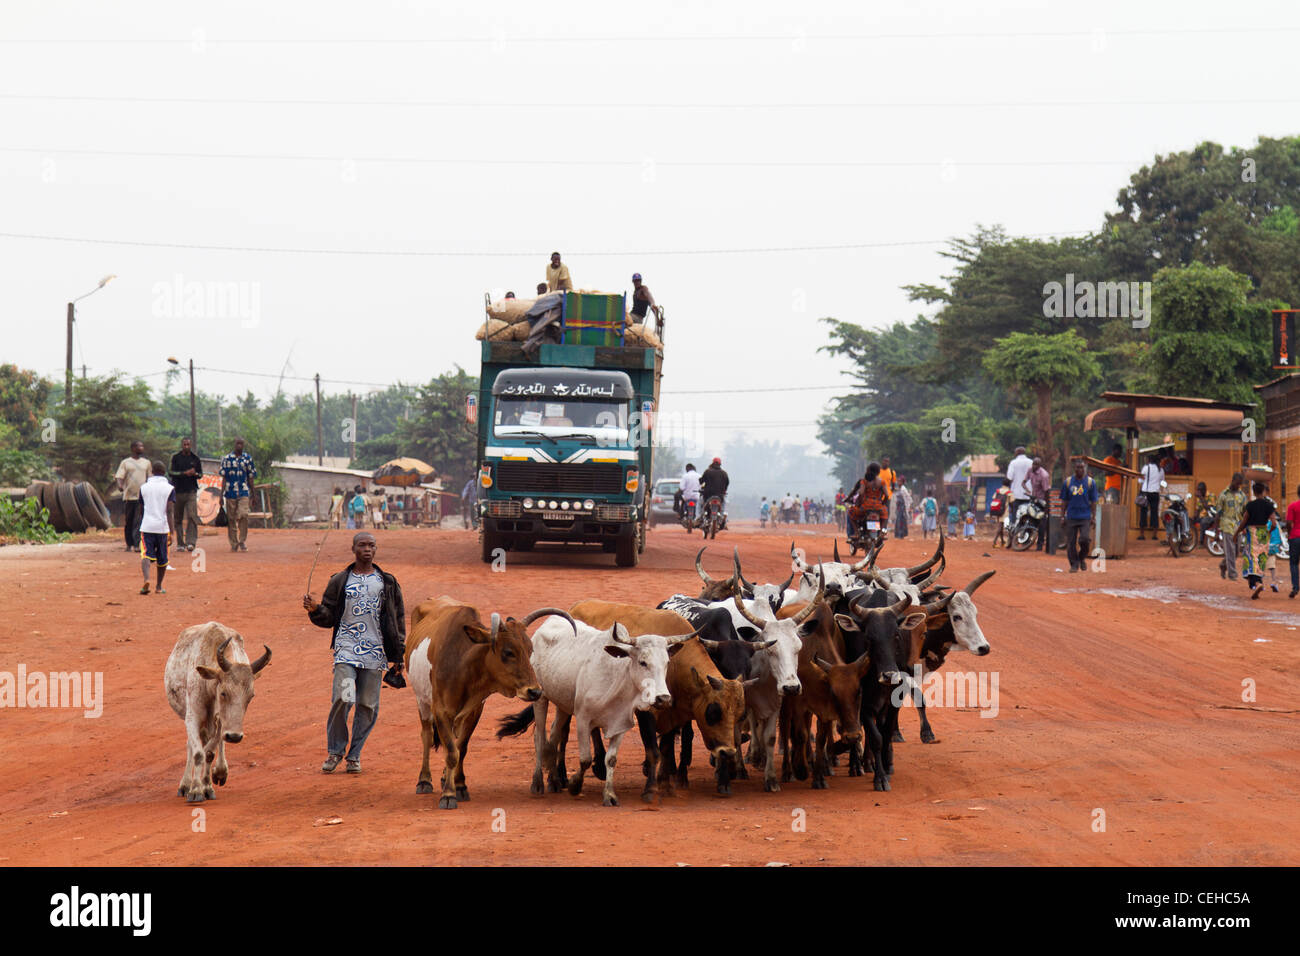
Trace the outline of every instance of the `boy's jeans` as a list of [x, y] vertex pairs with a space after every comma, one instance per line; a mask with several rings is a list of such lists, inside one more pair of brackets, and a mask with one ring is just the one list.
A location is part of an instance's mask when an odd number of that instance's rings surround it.
[[[327, 721], [327, 746], [329, 755], [345, 755], [348, 761], [358, 760], [363, 746], [376, 721], [379, 705], [382, 670], [358, 668], [344, 663], [335, 663], [334, 670], [331, 707]], [[350, 749], [348, 735], [347, 718], [355, 701], [356, 713], [353, 723]]]

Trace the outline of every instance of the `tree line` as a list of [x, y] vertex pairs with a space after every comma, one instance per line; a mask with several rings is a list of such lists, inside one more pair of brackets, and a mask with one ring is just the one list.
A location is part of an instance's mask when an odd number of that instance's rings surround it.
[[[1249, 150], [1208, 143], [1155, 159], [1132, 175], [1094, 234], [1046, 241], [1012, 236], [999, 227], [979, 227], [969, 236], [950, 240], [943, 254], [952, 270], [938, 282], [904, 286], [911, 300], [934, 310], [878, 329], [827, 317], [828, 342], [821, 351], [848, 359], [853, 385], [819, 421], [819, 437], [835, 458], [835, 476], [846, 486], [861, 475], [866, 461], [886, 454], [904, 475], [924, 475], [941, 490], [942, 472], [968, 454], [995, 452], [1003, 465], [1017, 443], [1030, 447], [1050, 469], [1081, 452], [1103, 457], [1119, 435], [1082, 432], [1083, 419], [1106, 390], [1192, 396], [1232, 402], [1255, 402], [1252, 386], [1271, 379], [1271, 311], [1300, 303], [1300, 137], [1261, 139]], [[1262, 430], [1262, 405], [1252, 415]]]

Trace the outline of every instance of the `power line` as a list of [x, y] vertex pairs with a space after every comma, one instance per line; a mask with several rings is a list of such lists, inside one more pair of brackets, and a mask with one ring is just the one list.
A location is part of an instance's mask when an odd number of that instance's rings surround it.
[[1109, 166], [1136, 166], [1145, 161], [1140, 159], [1120, 160], [1069, 159], [1065, 160], [1012, 160], [974, 161], [950, 159], [908, 160], [821, 161], [737, 160], [732, 161], [633, 159], [553, 159], [541, 157], [495, 158], [489, 157], [354, 156], [350, 155], [175, 152], [24, 146], [0, 146], [0, 152], [11, 152], [132, 158], [179, 159], [250, 161], [296, 161], [307, 162], [490, 166], [580, 167], [644, 168], [648, 162], [657, 168], [698, 168], [711, 169], [758, 168], [927, 168], [948, 166], [966, 168], [1011, 168]]
[[[264, 247], [111, 239], [0, 232], [0, 238], [150, 248], [183, 249], [205, 251], [430, 258], [546, 258], [550, 252], [526, 251], [454, 251], [355, 249], [329, 249], [294, 247]], [[571, 256], [595, 257], [624, 256], [654, 257], [821, 252], [945, 245], [952, 237], [943, 239], [769, 247], [660, 250], [590, 251], [571, 252]], [[1016, 238], [1049, 238], [1088, 235], [1093, 230], [1070, 230], [1024, 235]]]
[[560, 103], [544, 101], [387, 100], [342, 100], [287, 98], [221, 98], [0, 93], [0, 100], [21, 100], [55, 102], [132, 103], [163, 105], [314, 106], [375, 108], [380, 107], [437, 109], [602, 110], [713, 110], [718, 111], [837, 109], [959, 109], [1113, 107], [1155, 108], [1179, 106], [1289, 105], [1300, 102], [1298, 97], [1266, 98], [1245, 96], [1235, 97], [1144, 100], [1040, 100], [773, 102], [725, 103], [697, 101], [683, 102], [580, 102]]

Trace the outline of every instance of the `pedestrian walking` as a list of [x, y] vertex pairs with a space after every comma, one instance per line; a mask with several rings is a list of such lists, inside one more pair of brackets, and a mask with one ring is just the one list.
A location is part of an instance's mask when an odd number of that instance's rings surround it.
[[965, 540], [973, 540], [976, 535], [975, 513], [969, 509], [965, 515], [965, 520], [963, 538]]
[[[360, 753], [377, 720], [382, 676], [389, 664], [400, 675], [406, 639], [405, 610], [401, 589], [395, 577], [373, 563], [377, 547], [374, 535], [362, 530], [353, 536], [352, 549], [354, 562], [331, 577], [318, 604], [309, 593], [302, 598], [312, 624], [332, 630], [333, 674], [331, 706], [326, 725], [327, 755], [321, 770], [330, 774], [345, 757], [347, 773], [361, 772]], [[355, 703], [356, 709], [349, 742], [348, 717]]]
[[1236, 580], [1238, 576], [1237, 563], [1237, 537], [1233, 531], [1238, 525], [1247, 503], [1247, 496], [1242, 486], [1244, 481], [1242, 473], [1237, 472], [1232, 475], [1230, 485], [1219, 495], [1217, 503], [1218, 512], [1210, 528], [1219, 530], [1224, 552], [1223, 559], [1220, 563], [1221, 576], [1231, 580]]
[[120, 462], [114, 476], [115, 482], [123, 497], [123, 506], [125, 550], [132, 551], [138, 550], [140, 543], [140, 533], [139, 528], [142, 516], [140, 500], [140, 489], [151, 475], [151, 462], [144, 454], [144, 445], [139, 439], [130, 444], [130, 456]]
[[235, 438], [232, 451], [222, 459], [219, 473], [222, 480], [224, 502], [228, 524], [227, 530], [231, 551], [247, 551], [246, 542], [251, 499], [252, 482], [257, 473], [252, 457], [245, 450], [245, 441], [241, 438]]
[[177, 550], [193, 552], [196, 548], [199, 522], [197, 508], [198, 478], [202, 476], [202, 462], [193, 452], [191, 438], [182, 438], [180, 451], [172, 456], [170, 472], [171, 483], [175, 493], [174, 509], [177, 538], [176, 544]]
[[142, 516], [140, 521], [142, 586], [139, 593], [143, 595], [149, 594], [149, 570], [151, 563], [156, 569], [156, 593], [164, 594], [163, 582], [168, 563], [168, 544], [173, 536], [179, 541], [174, 519], [175, 492], [173, 487], [167, 480], [165, 467], [161, 461], [151, 463], [151, 477], [140, 487], [140, 496]]
[[947, 509], [947, 534], [951, 537], [955, 537], [957, 533], [957, 525], [959, 517], [959, 510], [955, 501], [950, 498]]
[[1294, 599], [1300, 591], [1300, 487], [1297, 487], [1297, 498], [1289, 504], [1286, 510], [1285, 523], [1288, 534], [1288, 546], [1291, 581], [1291, 587], [1288, 597]]
[[1242, 550], [1242, 572], [1251, 590], [1251, 600], [1257, 599], [1263, 588], [1263, 573], [1268, 558], [1270, 518], [1277, 512], [1274, 502], [1266, 496], [1266, 486], [1261, 482], [1255, 481], [1251, 487], [1255, 497], [1245, 506], [1233, 536], [1246, 532], [1247, 538]]
[[928, 538], [930, 534], [936, 532], [938, 504], [934, 496], [932, 487], [927, 487], [926, 494], [921, 503], [923, 538]]
[[1064, 535], [1066, 540], [1067, 555], [1072, 573], [1084, 570], [1084, 561], [1091, 554], [1089, 530], [1093, 520], [1094, 511], [1098, 498], [1096, 483], [1086, 472], [1086, 463], [1081, 458], [1075, 462], [1073, 475], [1063, 483], [1060, 493], [1061, 500], [1065, 503]]
[[895, 528], [894, 533], [896, 538], [904, 538], [908, 535], [909, 529], [912, 498], [910, 491], [907, 487], [902, 476], [899, 476], [895, 500]]
[[356, 485], [353, 496], [349, 504], [348, 528], [360, 530], [364, 527], [366, 511], [366, 497], [362, 486]]

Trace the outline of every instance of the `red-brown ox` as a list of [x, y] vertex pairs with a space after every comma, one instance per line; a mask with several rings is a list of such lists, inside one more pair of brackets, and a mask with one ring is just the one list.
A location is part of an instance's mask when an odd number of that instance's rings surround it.
[[410, 634], [407, 641], [405, 666], [418, 706], [422, 732], [423, 758], [416, 793], [433, 793], [429, 760], [430, 747], [447, 746], [439, 809], [456, 809], [458, 801], [470, 800], [465, 780], [464, 761], [468, 744], [482, 713], [484, 699], [494, 693], [536, 701], [542, 694], [530, 661], [533, 648], [526, 627], [540, 617], [554, 614], [572, 621], [563, 610], [542, 607], [519, 620], [492, 613], [490, 628], [484, 625], [477, 609], [446, 595], [425, 601], [412, 610]]
[[[661, 794], [672, 794], [674, 772], [679, 786], [687, 789], [692, 736], [690, 724], [693, 719], [714, 761], [718, 793], [730, 794], [730, 780], [735, 772], [738, 749], [738, 722], [745, 709], [742, 681], [725, 679], [710, 658], [705, 648], [714, 642], [697, 637], [685, 642], [669, 661], [665, 679], [673, 703], [653, 712], [637, 711], [638, 724], [647, 757], [643, 769], [647, 780], [641, 798], [649, 803], [657, 783]], [[570, 608], [572, 615], [596, 628], [608, 628], [616, 621], [624, 625], [632, 638], [644, 634], [684, 634], [693, 631], [690, 623], [672, 611], [588, 599]], [[680, 764], [675, 759], [675, 741], [679, 730], [682, 735], [682, 754]]]

